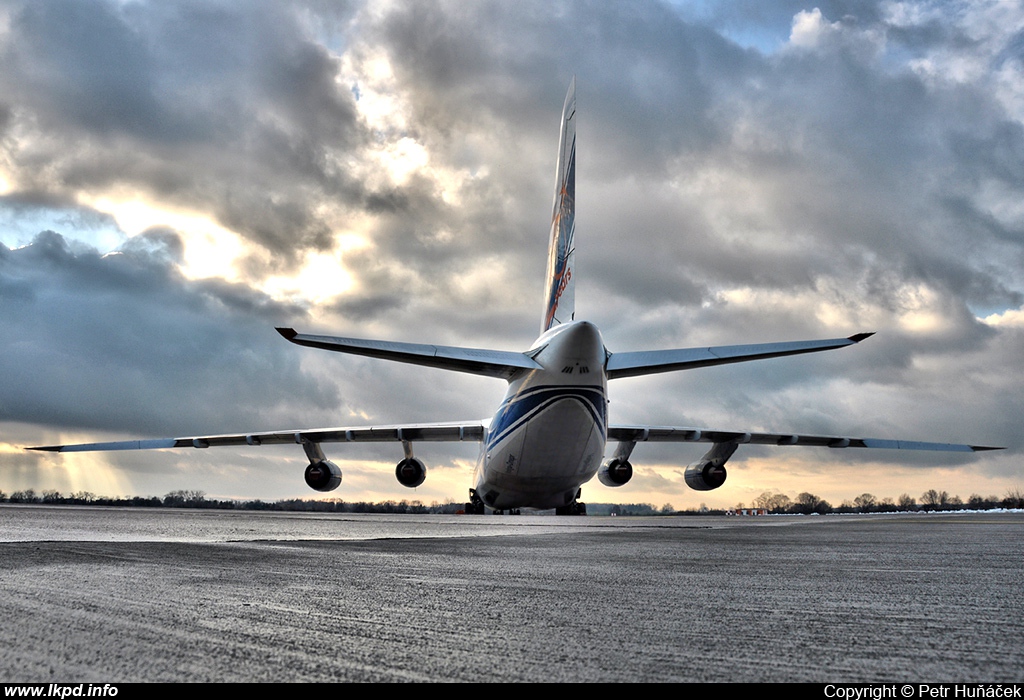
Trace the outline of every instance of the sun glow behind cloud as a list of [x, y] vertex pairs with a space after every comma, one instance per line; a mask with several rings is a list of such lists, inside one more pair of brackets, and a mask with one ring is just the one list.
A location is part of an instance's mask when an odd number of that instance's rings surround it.
[[[131, 495], [138, 491], [133, 486], [131, 474], [111, 466], [106, 458], [100, 453], [76, 455], [74, 459], [69, 460], [55, 455], [41, 455], [37, 453], [27, 453], [22, 447], [0, 442], [0, 463], [5, 464], [5, 479], [2, 490], [19, 490], [29, 488], [40, 489], [39, 484], [47, 484], [46, 488], [56, 489], [67, 495], [74, 492], [86, 491], [98, 495]], [[86, 434], [62, 432], [49, 437], [56, 442], [74, 442], [95, 439], [95, 434]], [[31, 454], [31, 461], [26, 457]]]
[[192, 279], [220, 278], [230, 282], [245, 281], [258, 287], [275, 299], [281, 301], [318, 304], [327, 302], [352, 288], [352, 278], [344, 263], [344, 253], [365, 248], [368, 244], [366, 238], [356, 233], [335, 234], [335, 247], [327, 251], [305, 251], [299, 264], [286, 274], [273, 274], [262, 280], [246, 279], [240, 264], [247, 255], [266, 258], [267, 254], [235, 232], [221, 225], [202, 213], [187, 211], [138, 197], [105, 195], [97, 197], [82, 196], [82, 204], [112, 216], [120, 229], [130, 236], [135, 236], [155, 227], [172, 228], [182, 239], [184, 254], [180, 270], [185, 277]]
[[241, 237], [213, 221], [206, 215], [170, 207], [164, 203], [154, 202], [137, 195], [103, 195], [94, 197], [84, 194], [79, 197], [82, 204], [112, 216], [121, 230], [130, 236], [136, 236], [153, 227], [167, 227], [173, 229], [182, 237], [184, 245], [184, 260], [181, 269], [186, 276], [195, 279], [218, 277], [237, 282], [239, 275], [235, 264], [247, 247]]
[[355, 236], [349, 236], [333, 250], [326, 252], [307, 252], [297, 272], [286, 275], [272, 275], [262, 282], [261, 288], [276, 300], [292, 302], [310, 302], [314, 304], [326, 303], [350, 290], [353, 282], [351, 274], [347, 271], [344, 260], [345, 253], [366, 247], [366, 241]]

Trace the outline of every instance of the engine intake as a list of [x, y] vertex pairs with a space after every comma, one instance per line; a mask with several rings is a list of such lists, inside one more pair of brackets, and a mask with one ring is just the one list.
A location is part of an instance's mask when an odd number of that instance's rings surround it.
[[304, 479], [308, 486], [317, 491], [324, 492], [330, 491], [335, 489], [342, 483], [342, 471], [336, 464], [328, 460], [324, 459], [308, 465], [304, 473]]
[[610, 460], [599, 469], [598, 476], [601, 483], [609, 487], [618, 487], [624, 485], [629, 482], [633, 474], [633, 468], [628, 460], [615, 457]]
[[426, 467], [423, 462], [414, 457], [408, 457], [399, 462], [396, 467], [395, 475], [400, 484], [409, 488], [414, 488], [419, 486], [425, 481], [426, 473]]

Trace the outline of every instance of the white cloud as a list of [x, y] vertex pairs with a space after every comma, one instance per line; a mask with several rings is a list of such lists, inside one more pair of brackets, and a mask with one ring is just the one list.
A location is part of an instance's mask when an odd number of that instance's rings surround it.
[[1024, 328], [1024, 309], [1019, 308], [1015, 309], [1008, 309], [1002, 313], [990, 314], [983, 319], [986, 324], [997, 327], [1018, 328]]
[[802, 48], [812, 48], [826, 42], [840, 30], [840, 24], [836, 22], [830, 23], [824, 18], [820, 9], [816, 7], [809, 11], [800, 11], [794, 16], [789, 40], [791, 45]]

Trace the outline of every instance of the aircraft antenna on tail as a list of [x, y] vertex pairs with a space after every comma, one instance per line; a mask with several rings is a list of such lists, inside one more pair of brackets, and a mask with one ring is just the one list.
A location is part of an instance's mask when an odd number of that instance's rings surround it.
[[574, 320], [574, 267], [576, 124], [575, 76], [573, 76], [566, 96], [561, 119], [559, 149], [556, 171], [554, 201], [549, 243], [548, 270], [545, 294], [545, 307], [541, 325], [542, 333], [561, 323]]

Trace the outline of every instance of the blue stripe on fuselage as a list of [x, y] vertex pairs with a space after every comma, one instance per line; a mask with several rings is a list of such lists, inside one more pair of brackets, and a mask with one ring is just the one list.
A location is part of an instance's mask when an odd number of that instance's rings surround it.
[[512, 431], [538, 412], [559, 401], [566, 400], [574, 400], [583, 405], [597, 425], [603, 438], [606, 433], [607, 420], [606, 407], [606, 399], [602, 388], [598, 386], [541, 386], [519, 393], [506, 399], [496, 414], [491, 426], [487, 449], [491, 450], [512, 433]]

